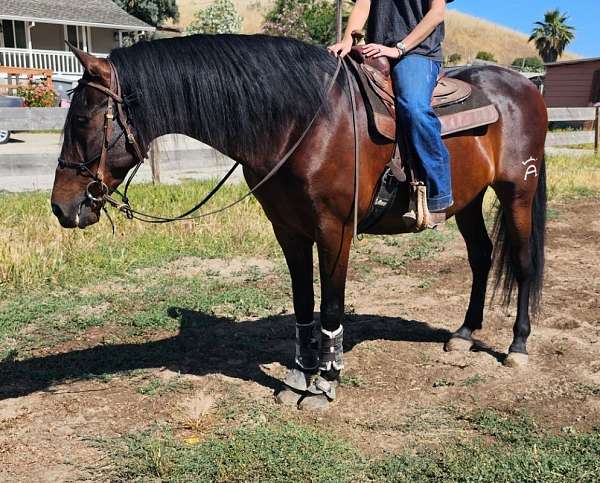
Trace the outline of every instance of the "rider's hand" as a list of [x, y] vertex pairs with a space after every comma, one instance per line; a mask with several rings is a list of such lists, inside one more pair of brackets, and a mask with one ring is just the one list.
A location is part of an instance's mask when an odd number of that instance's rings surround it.
[[374, 58], [385, 57], [391, 58], [395, 59], [400, 57], [400, 51], [395, 47], [388, 47], [383, 45], [371, 43], [364, 46], [362, 51], [365, 56]]
[[347, 55], [350, 51], [353, 43], [352, 39], [343, 39], [342, 41], [328, 47], [328, 50], [332, 53], [337, 56], [343, 57]]

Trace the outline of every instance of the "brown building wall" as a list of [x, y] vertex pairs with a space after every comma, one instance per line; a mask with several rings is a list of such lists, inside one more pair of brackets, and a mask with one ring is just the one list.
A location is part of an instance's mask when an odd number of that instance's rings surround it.
[[600, 60], [594, 61], [574, 63], [575, 64], [561, 64], [548, 66], [544, 86], [544, 97], [548, 107], [586, 107], [590, 105], [590, 101], [594, 72], [600, 69]]

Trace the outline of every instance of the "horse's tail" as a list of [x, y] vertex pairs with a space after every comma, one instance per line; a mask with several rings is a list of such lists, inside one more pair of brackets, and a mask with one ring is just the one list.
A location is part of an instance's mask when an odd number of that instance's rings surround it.
[[[544, 262], [547, 194], [546, 171], [545, 157], [541, 161], [538, 178], [538, 186], [533, 199], [530, 243], [530, 252], [532, 267], [531, 279], [530, 308], [532, 314], [537, 314], [541, 300], [544, 270]], [[493, 293], [496, 297], [497, 291], [501, 291], [502, 304], [507, 307], [510, 303], [516, 280], [513, 257], [518, 254], [513, 253], [513, 248], [510, 240], [506, 222], [506, 214], [500, 206], [496, 214], [493, 231], [494, 247], [493, 261], [495, 266], [495, 281]]]

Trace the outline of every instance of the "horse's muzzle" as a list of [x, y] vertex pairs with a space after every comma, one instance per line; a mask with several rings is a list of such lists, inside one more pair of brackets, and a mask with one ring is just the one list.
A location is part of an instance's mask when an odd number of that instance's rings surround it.
[[64, 228], [78, 228], [82, 229], [98, 222], [100, 217], [99, 214], [99, 209], [95, 209], [87, 198], [68, 206], [54, 202], [51, 203], [52, 211], [57, 218], [60, 224]]

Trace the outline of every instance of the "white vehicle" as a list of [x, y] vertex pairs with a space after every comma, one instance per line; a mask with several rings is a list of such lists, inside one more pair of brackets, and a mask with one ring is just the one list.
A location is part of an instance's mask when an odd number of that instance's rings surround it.
[[[23, 100], [21, 97], [0, 95], [0, 108], [5, 107], [14, 107], [16, 108], [23, 107]], [[11, 131], [2, 128], [2, 119], [0, 119], [0, 145], [8, 142], [11, 135]]]

